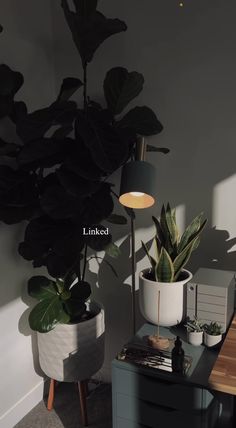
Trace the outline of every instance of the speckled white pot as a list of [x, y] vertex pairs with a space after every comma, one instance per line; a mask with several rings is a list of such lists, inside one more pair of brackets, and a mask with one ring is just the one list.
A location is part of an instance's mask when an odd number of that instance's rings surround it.
[[47, 333], [37, 333], [39, 354], [39, 360], [41, 368], [48, 377], [58, 381], [71, 382], [75, 382], [91, 378], [102, 366], [104, 359], [104, 337], [105, 333], [104, 312], [103, 308], [95, 302], [88, 303], [90, 309], [96, 313], [94, 317], [86, 321], [75, 324], [59, 324], [51, 331]]
[[170, 283], [159, 282], [150, 280], [145, 278], [145, 273], [147, 273], [148, 269], [143, 270], [140, 274], [139, 303], [141, 312], [145, 319], [152, 323], [157, 325], [158, 321], [158, 293], [160, 290], [160, 307], [159, 322], [161, 326], [169, 327], [177, 324], [181, 322], [185, 315], [184, 299], [185, 289], [184, 285], [191, 280], [192, 276], [191, 272], [184, 270], [188, 275], [184, 280]]
[[209, 335], [208, 333], [204, 332], [204, 343], [207, 347], [211, 347], [214, 346], [220, 342], [221, 342], [222, 338], [222, 334], [218, 335]]

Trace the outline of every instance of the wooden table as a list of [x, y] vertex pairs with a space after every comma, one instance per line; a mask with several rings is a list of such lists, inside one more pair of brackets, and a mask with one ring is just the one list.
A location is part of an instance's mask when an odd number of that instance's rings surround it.
[[209, 378], [209, 384], [212, 389], [218, 391], [236, 396], [236, 314], [232, 321], [229, 329], [219, 354], [217, 359], [214, 365]]

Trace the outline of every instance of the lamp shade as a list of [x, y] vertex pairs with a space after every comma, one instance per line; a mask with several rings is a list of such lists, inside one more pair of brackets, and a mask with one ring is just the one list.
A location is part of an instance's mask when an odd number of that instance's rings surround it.
[[154, 197], [155, 193], [156, 181], [156, 171], [154, 167], [149, 163], [145, 161], [131, 161], [124, 166], [122, 170], [119, 201], [123, 205], [130, 208], [141, 209], [147, 208], [152, 206], [156, 202]]

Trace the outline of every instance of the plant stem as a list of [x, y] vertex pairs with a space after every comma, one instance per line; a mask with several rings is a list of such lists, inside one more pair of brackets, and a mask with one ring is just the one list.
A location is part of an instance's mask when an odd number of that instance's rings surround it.
[[85, 277], [86, 270], [87, 260], [87, 251], [88, 247], [86, 243], [84, 253], [84, 263], [83, 268], [82, 281], [84, 281]]
[[83, 93], [84, 103], [84, 110], [86, 114], [87, 112], [87, 106], [88, 108], [87, 101], [87, 63], [85, 62], [83, 67], [84, 71], [84, 89]]

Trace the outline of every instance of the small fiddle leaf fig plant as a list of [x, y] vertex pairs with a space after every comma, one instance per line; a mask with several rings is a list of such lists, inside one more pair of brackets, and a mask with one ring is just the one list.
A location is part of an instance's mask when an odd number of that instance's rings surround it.
[[193, 251], [198, 247], [200, 240], [200, 235], [207, 221], [206, 219], [202, 221], [203, 213], [194, 218], [181, 237], [176, 220], [176, 211], [171, 209], [169, 202], [166, 207], [163, 205], [160, 218], [152, 217], [156, 228], [156, 234], [153, 241], [155, 249], [155, 258], [151, 255], [146, 245], [142, 241], [142, 246], [150, 261], [151, 267], [150, 279], [151, 279], [161, 282], [175, 282], [179, 280], [184, 267], [188, 262]]
[[203, 330], [203, 323], [195, 316], [193, 320], [192, 320], [188, 318], [186, 323], [185, 326], [186, 327], [188, 332], [202, 332]]
[[[89, 283], [85, 279], [87, 262], [92, 259], [98, 259], [98, 256], [92, 256], [88, 258], [81, 254], [76, 264], [67, 272], [63, 278], [52, 279], [40, 275], [31, 277], [28, 282], [28, 292], [30, 296], [38, 300], [38, 302], [31, 311], [29, 317], [29, 323], [32, 330], [42, 333], [46, 333], [52, 330], [58, 323], [76, 323], [88, 318], [94, 314], [88, 313], [86, 303], [91, 294], [91, 288]], [[115, 275], [117, 276], [115, 269], [106, 259], [102, 260], [109, 265]]]
[[215, 322], [212, 321], [210, 324], [204, 324], [203, 329], [204, 327], [204, 330], [208, 335], [217, 336], [222, 334], [222, 327], [219, 323]]

